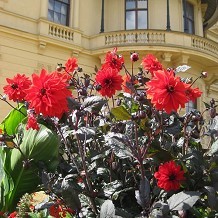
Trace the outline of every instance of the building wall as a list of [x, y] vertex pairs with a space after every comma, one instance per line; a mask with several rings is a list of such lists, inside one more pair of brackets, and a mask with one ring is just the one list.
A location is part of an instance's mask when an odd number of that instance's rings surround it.
[[[45, 68], [50, 71], [55, 70], [57, 63], [64, 63], [70, 57], [74, 56], [78, 58], [79, 64], [85, 72], [90, 73], [94, 72], [94, 65], [100, 66], [106, 52], [114, 47], [118, 47], [118, 51], [124, 55], [128, 70], [131, 67], [129, 57], [130, 51], [134, 51], [138, 52], [141, 58], [149, 53], [155, 54], [165, 67], [175, 67], [179, 65], [186, 64], [192, 66], [190, 70], [180, 76], [198, 77], [201, 71], [209, 71], [209, 78], [205, 80], [199, 80], [196, 85], [199, 85], [204, 92], [203, 96], [197, 105], [201, 110], [203, 106], [202, 100], [207, 101], [212, 97], [217, 98], [218, 64], [218, 49], [217, 32], [213, 31], [203, 34], [202, 13], [200, 1], [196, 0], [190, 0], [195, 6], [195, 26], [196, 31], [195, 35], [185, 34], [183, 31], [183, 23], [182, 0], [170, 0], [170, 21], [171, 31], [166, 31], [166, 1], [162, 0], [148, 0], [149, 13], [148, 18], [148, 30], [138, 30], [125, 31], [125, 0], [105, 0], [104, 33], [100, 33], [101, 21], [101, 0], [71, 0], [70, 17], [69, 27], [62, 26], [47, 20], [48, 4], [48, 0], [18, 0], [0, 0], [0, 91], [6, 83], [5, 79], [19, 73], [30, 75], [34, 72], [39, 72], [41, 68]], [[0, 120], [8, 113], [8, 108], [5, 103], [0, 101]], [[140, 64], [138, 62], [135, 65], [135, 71]]]

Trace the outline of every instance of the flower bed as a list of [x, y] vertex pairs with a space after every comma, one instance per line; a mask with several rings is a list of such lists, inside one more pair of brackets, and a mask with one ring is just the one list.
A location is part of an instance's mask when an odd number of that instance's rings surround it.
[[[43, 69], [39, 75], [33, 74], [31, 79], [23, 75], [17, 74], [13, 79], [7, 79], [7, 84], [4, 88], [5, 95], [1, 95], [1, 100], [9, 104], [13, 107], [8, 116], [1, 122], [1, 146], [0, 151], [3, 174], [0, 180], [1, 184], [1, 199], [0, 208], [2, 217], [131, 217], [216, 217], [218, 208], [217, 187], [218, 160], [217, 155], [218, 147], [217, 140], [218, 134], [216, 106], [216, 100], [212, 99], [209, 103], [205, 103], [205, 112], [194, 110], [182, 115], [176, 112], [190, 101], [194, 101], [201, 96], [202, 92], [197, 88], [193, 88], [194, 83], [191, 78], [180, 78], [177, 74], [180, 69], [186, 70], [187, 66], [165, 69], [154, 55], [149, 54], [143, 58], [138, 72], [133, 72], [133, 66], [138, 63], [139, 57], [136, 52], [131, 53], [132, 68], [131, 72], [126, 69], [124, 58], [115, 49], [106, 54], [105, 61], [100, 69], [95, 69], [94, 76], [86, 74], [78, 66], [76, 58], [70, 58], [65, 65], [59, 64], [56, 71], [50, 73]], [[208, 137], [210, 140], [206, 148], [202, 143], [203, 137]], [[202, 79], [207, 76], [207, 72], [202, 72], [197, 79]], [[8, 102], [7, 98], [17, 103], [15, 108]], [[209, 112], [210, 120], [205, 120], [203, 114]], [[41, 199], [36, 200], [40, 192]]]

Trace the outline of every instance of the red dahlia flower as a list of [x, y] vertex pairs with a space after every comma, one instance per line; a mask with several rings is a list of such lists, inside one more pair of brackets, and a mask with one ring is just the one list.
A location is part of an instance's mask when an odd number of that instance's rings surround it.
[[105, 63], [102, 65], [102, 69], [110, 67], [110, 68], [117, 69], [119, 72], [122, 68], [122, 66], [124, 62], [124, 60], [123, 56], [117, 54], [117, 48], [114, 48], [112, 52], [107, 52], [105, 59]]
[[69, 72], [67, 73], [72, 72], [78, 67], [77, 60], [76, 58], [69, 58], [65, 64], [65, 68], [66, 72]]
[[147, 54], [149, 55], [145, 55], [147, 56], [143, 58], [142, 61], [141, 66], [142, 64], [144, 69], [149, 71], [153, 77], [153, 72], [155, 71], [162, 70], [163, 68], [161, 64], [155, 56], [151, 54]]
[[180, 187], [181, 182], [185, 180], [184, 173], [184, 172], [179, 165], [175, 165], [177, 164], [173, 161], [169, 161], [159, 166], [159, 170], [154, 174], [154, 176], [158, 181], [158, 183], [157, 183], [159, 187], [167, 191], [175, 190], [175, 191], [179, 189]]
[[99, 91], [102, 96], [108, 96], [109, 98], [113, 96], [117, 90], [122, 90], [122, 87], [121, 87], [123, 80], [121, 75], [119, 75], [117, 70], [116, 69], [108, 68], [104, 68], [100, 70], [99, 70], [96, 75], [96, 79], [95, 79], [97, 84], [101, 87]]
[[23, 101], [25, 99], [26, 93], [26, 89], [28, 89], [30, 87], [31, 83], [30, 79], [23, 74], [23, 75], [18, 74], [12, 79], [7, 78], [6, 80], [8, 83], [9, 84], [3, 87], [4, 91], [4, 93], [8, 95], [9, 99], [15, 101]]
[[180, 81], [180, 78], [175, 76], [174, 75], [173, 71], [168, 72], [164, 70], [162, 71], [158, 71], [154, 72], [154, 75], [150, 81], [146, 84], [148, 89], [147, 90], [147, 96], [155, 106], [157, 110], [164, 110], [169, 114], [173, 111], [177, 111], [177, 110], [180, 106], [184, 107], [188, 100], [186, 94], [186, 88], [184, 83]]
[[192, 88], [191, 89], [190, 84], [185, 84], [186, 88], [186, 93], [188, 100], [195, 102], [197, 98], [201, 96], [202, 92], [198, 89], [200, 88]]
[[56, 117], [61, 118], [61, 117], [63, 113], [68, 111], [67, 97], [71, 96], [71, 91], [66, 88], [67, 84], [66, 85], [67, 79], [66, 77], [62, 77], [58, 74], [55, 72], [48, 74], [46, 70], [44, 69], [43, 68], [40, 75], [33, 74], [32, 77], [33, 83], [32, 81], [32, 86], [27, 90], [27, 94], [26, 99], [30, 103], [29, 108], [34, 109], [34, 110], [36, 114], [40, 114], [40, 113], [45, 116]]
[[37, 131], [39, 130], [39, 126], [37, 122], [37, 120], [34, 116], [33, 114], [29, 114], [28, 117], [26, 128], [27, 130], [31, 128], [34, 130], [38, 130]]

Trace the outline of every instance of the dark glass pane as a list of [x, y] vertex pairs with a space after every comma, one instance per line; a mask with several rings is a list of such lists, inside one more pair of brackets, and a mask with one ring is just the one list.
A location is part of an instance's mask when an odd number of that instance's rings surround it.
[[187, 6], [187, 17], [193, 20], [194, 18], [194, 9], [193, 5], [192, 5], [188, 3]]
[[188, 29], [188, 33], [193, 34], [194, 34], [194, 23], [190, 20], [187, 21]]
[[54, 12], [54, 22], [59, 23], [60, 25], [61, 21], [61, 14], [59, 13]]
[[147, 10], [147, 0], [138, 0], [138, 6], [136, 7], [141, 8], [146, 8]]
[[186, 109], [186, 113], [193, 111], [197, 108], [196, 103], [197, 102], [189, 101], [190, 102], [186, 103], [185, 107]]
[[195, 30], [194, 23], [194, 6], [188, 2], [186, 2], [186, 9], [185, 7], [183, 12], [184, 16], [184, 31], [187, 33], [194, 34]]
[[48, 9], [53, 10], [54, 10], [54, 0], [49, 0]]
[[135, 22], [136, 24], [135, 11], [127, 11], [126, 14], [126, 27], [127, 31], [129, 29], [136, 29]]
[[61, 3], [57, 1], [55, 1], [54, 11], [60, 13], [61, 13]]
[[59, 0], [62, 2], [68, 4], [70, 3], [69, 0]]
[[67, 5], [66, 4], [62, 4], [61, 7], [61, 14], [66, 15], [67, 15]]
[[147, 29], [147, 11], [138, 11], [138, 29]]
[[136, 8], [136, 0], [126, 0], [126, 9], [132, 9]]
[[48, 10], [48, 20], [53, 21], [54, 21], [54, 12], [52, 10]]
[[61, 15], [61, 24], [66, 25], [67, 23], [67, 16], [63, 15]]

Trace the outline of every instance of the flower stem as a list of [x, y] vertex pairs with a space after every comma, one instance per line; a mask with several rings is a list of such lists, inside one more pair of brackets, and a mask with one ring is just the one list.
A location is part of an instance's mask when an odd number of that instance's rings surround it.
[[19, 112], [23, 115], [26, 116], [24, 113], [15, 107], [6, 100], [5, 101], [2, 94], [0, 94], [0, 96], [3, 98], [0, 98], [0, 100], [1, 100], [5, 102], [11, 107], [15, 110]]
[[[90, 194], [91, 192], [91, 196], [92, 196], [93, 192], [93, 190], [91, 182], [88, 171], [85, 161], [84, 153], [83, 150], [81, 142], [79, 138], [78, 134], [76, 134], [77, 143], [78, 143], [79, 152], [82, 162], [83, 169], [85, 173], [86, 181], [88, 183], [84, 183], [84, 184], [86, 188], [88, 192], [89, 191]], [[97, 212], [97, 208], [93, 197], [91, 197], [89, 197], [90, 199], [91, 204], [95, 214], [99, 213]]]

